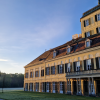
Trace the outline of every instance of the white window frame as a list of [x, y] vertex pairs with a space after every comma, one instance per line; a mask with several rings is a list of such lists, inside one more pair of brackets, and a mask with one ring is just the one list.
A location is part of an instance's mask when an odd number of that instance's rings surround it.
[[47, 67], [47, 71], [46, 72], [48, 76], [49, 74], [49, 67]]
[[63, 84], [64, 83], [60, 82], [60, 93], [63, 93]]
[[49, 82], [47, 82], [46, 89], [47, 92], [49, 92]]
[[100, 19], [100, 14], [97, 14], [97, 21], [99, 21]]
[[[85, 42], [85, 47], [87, 48], [90, 47], [91, 45], [91, 40], [89, 39], [88, 38]], [[89, 42], [89, 43], [88, 47], [87, 46], [87, 42]]]
[[89, 19], [88, 19], [86, 20], [85, 21], [85, 26], [89, 26]]
[[80, 71], [80, 61], [79, 61], [77, 62], [76, 63], [76, 71]]
[[59, 73], [62, 73], [62, 65], [59, 65]]
[[52, 74], [55, 74], [55, 66], [53, 66], [52, 69]]
[[92, 66], [91, 61], [91, 59], [90, 59], [86, 60], [86, 62], [87, 70], [91, 70], [91, 64]]
[[70, 72], [70, 63], [68, 63], [67, 66], [67, 72]]
[[86, 32], [86, 37], [89, 37], [90, 35], [90, 31]]
[[53, 58], [57, 57], [56, 56], [56, 51], [54, 50], [53, 54]]

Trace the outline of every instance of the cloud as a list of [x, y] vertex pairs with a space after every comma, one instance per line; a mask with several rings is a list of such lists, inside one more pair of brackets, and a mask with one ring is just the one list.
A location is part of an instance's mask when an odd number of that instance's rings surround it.
[[4, 59], [0, 59], [0, 61], [9, 61], [5, 59]]

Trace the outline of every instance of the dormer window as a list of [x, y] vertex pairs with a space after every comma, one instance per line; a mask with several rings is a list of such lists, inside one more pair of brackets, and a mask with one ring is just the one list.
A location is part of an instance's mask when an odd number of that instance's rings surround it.
[[71, 51], [71, 47], [69, 45], [67, 48], [67, 53], [68, 55]]
[[85, 46], [86, 48], [90, 47], [90, 42], [91, 42], [88, 38], [85, 42]]
[[53, 58], [57, 57], [56, 56], [56, 51], [54, 50], [53, 54]]
[[90, 31], [85, 33], [85, 37], [89, 37], [90, 35]]

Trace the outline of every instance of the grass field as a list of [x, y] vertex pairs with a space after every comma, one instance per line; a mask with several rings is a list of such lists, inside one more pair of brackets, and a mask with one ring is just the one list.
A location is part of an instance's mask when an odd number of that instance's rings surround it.
[[46, 93], [31, 92], [17, 91], [10, 91], [8, 92], [9, 91], [2, 93], [0, 91], [0, 99], [9, 100], [100, 100], [100, 98], [96, 97], [91, 97], [77, 96], [73, 96], [64, 94], [60, 94]]

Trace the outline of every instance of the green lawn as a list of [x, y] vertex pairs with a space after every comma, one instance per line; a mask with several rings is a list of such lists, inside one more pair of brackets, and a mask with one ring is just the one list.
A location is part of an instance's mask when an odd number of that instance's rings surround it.
[[77, 96], [73, 96], [64, 94], [60, 94], [46, 93], [41, 93], [31, 92], [17, 91], [11, 91], [2, 93], [0, 91], [0, 98], [6, 100], [100, 100], [100, 98], [95, 97], [91, 97]]

